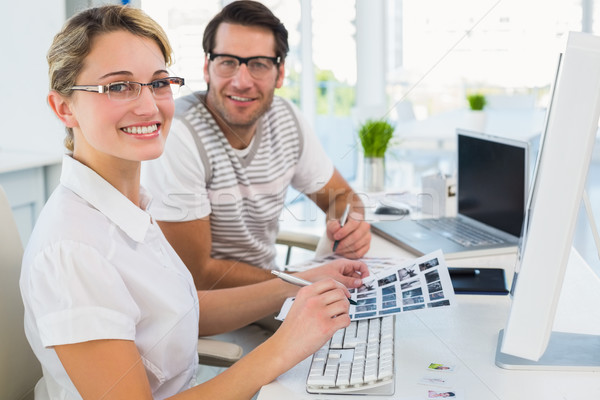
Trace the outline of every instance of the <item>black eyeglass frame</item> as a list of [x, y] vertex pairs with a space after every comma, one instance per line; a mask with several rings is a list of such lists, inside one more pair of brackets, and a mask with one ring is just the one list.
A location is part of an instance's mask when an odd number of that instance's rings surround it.
[[140, 89], [135, 97], [128, 98], [122, 99], [111, 99], [119, 101], [133, 100], [138, 98], [142, 88], [149, 85], [154, 96], [155, 85], [156, 86], [158, 82], [162, 82], [167, 81], [171, 85], [179, 85], [179, 88], [185, 84], [185, 79], [178, 77], [167, 77], [154, 80], [148, 83], [143, 83], [132, 81], [122, 81], [112, 82], [108, 84], [104, 85], [74, 85], [69, 90], [84, 91], [104, 94], [108, 94], [110, 99], [109, 91], [110, 87], [114, 85], [125, 84], [135, 84], [139, 85]]
[[223, 53], [207, 53], [208, 57], [210, 61], [214, 61], [215, 58], [220, 56], [225, 57], [230, 57], [236, 59], [241, 65], [245, 63], [248, 68], [248, 62], [249, 62], [255, 59], [268, 59], [274, 63], [274, 65], [279, 65], [281, 62], [281, 57], [279, 56], [275, 57], [263, 56], [241, 57], [229, 54]]

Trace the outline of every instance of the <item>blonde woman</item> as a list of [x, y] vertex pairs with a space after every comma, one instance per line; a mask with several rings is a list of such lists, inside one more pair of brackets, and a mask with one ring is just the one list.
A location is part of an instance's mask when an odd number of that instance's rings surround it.
[[[71, 153], [64, 157], [61, 184], [52, 195], [39, 218], [24, 257], [20, 284], [25, 307], [25, 330], [30, 343], [43, 368], [44, 377], [36, 386], [36, 399], [249, 399], [258, 389], [318, 349], [338, 329], [349, 324], [347, 291], [328, 276], [352, 287], [360, 285], [360, 277], [369, 273], [363, 263], [342, 260], [301, 274], [303, 278], [319, 282], [300, 290], [278, 279], [239, 288], [197, 292], [192, 277], [146, 210], [150, 199], [139, 183], [141, 162], [161, 155], [174, 112], [173, 93], [185, 80], [169, 75], [171, 48], [162, 29], [140, 10], [119, 6], [105, 6], [84, 11], [71, 18], [55, 38], [48, 54], [50, 84], [49, 105], [68, 130], [66, 144]], [[196, 344], [198, 335], [209, 335], [234, 329], [276, 311], [287, 296], [298, 296], [286, 320], [272, 337], [218, 377], [194, 388], [197, 363]]]

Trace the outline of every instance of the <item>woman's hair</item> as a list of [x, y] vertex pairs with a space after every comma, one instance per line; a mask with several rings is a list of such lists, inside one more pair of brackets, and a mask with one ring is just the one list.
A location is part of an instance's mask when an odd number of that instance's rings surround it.
[[289, 51], [288, 38], [288, 31], [280, 20], [265, 6], [259, 2], [247, 0], [239, 0], [231, 3], [224, 7], [208, 24], [204, 32], [203, 41], [203, 48], [205, 53], [211, 53], [215, 46], [215, 38], [218, 27], [222, 23], [228, 23], [246, 26], [256, 26], [268, 29], [273, 33], [275, 40], [275, 52], [277, 56], [284, 60]]
[[[153, 40], [159, 47], [163, 55], [167, 66], [172, 62], [172, 50], [167, 37], [160, 25], [139, 9], [117, 5], [107, 5], [99, 7], [87, 9], [71, 17], [65, 24], [60, 32], [55, 36], [52, 44], [47, 54], [50, 88], [65, 97], [70, 97], [72, 93], [71, 87], [76, 84], [76, 80], [84, 64], [84, 60], [91, 50], [94, 38], [103, 34], [121, 30], [128, 31], [135, 35]], [[73, 132], [71, 128], [67, 128], [67, 136], [64, 142], [67, 149], [73, 151]]]

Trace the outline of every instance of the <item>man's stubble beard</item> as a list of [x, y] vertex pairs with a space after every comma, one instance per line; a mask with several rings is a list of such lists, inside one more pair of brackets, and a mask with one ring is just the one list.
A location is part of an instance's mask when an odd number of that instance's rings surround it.
[[271, 92], [270, 95], [264, 98], [266, 101], [262, 104], [260, 108], [248, 116], [243, 116], [239, 118], [228, 111], [221, 99], [214, 94], [214, 91], [210, 91], [210, 84], [207, 89], [206, 99], [208, 108], [215, 116], [219, 124], [227, 126], [232, 132], [240, 131], [241, 132], [246, 132], [250, 129], [254, 128], [261, 117], [265, 114], [272, 104], [274, 96], [274, 92]]

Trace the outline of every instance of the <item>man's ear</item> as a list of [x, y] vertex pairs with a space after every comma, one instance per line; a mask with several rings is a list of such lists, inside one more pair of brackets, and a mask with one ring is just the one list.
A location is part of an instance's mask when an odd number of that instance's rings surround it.
[[276, 88], [281, 88], [283, 84], [284, 80], [285, 72], [285, 65], [283, 60], [279, 65], [278, 68], [278, 74], [276, 82]]
[[55, 91], [50, 91], [47, 99], [50, 106], [53, 111], [66, 127], [71, 128], [78, 126], [78, 122], [74, 115], [72, 111], [70, 102], [57, 92]]
[[210, 83], [210, 77], [208, 69], [209, 67], [209, 59], [208, 54], [205, 54], [205, 59], [203, 71], [204, 75], [205, 82], [208, 84]]

